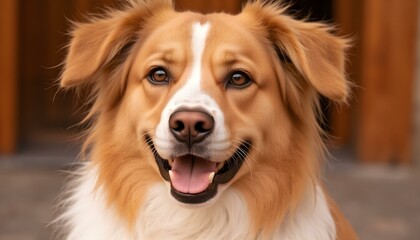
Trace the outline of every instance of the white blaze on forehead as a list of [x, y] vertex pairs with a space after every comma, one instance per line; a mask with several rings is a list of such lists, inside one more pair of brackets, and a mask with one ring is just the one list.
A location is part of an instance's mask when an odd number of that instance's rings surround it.
[[204, 50], [208, 31], [209, 31], [210, 26], [208, 22], [203, 25], [199, 23], [194, 23], [192, 31], [193, 35], [192, 36], [192, 53], [193, 59], [192, 72], [188, 80], [187, 85], [188, 88], [199, 91], [200, 89], [200, 80], [202, 79], [201, 72], [201, 67], [202, 57]]
[[164, 158], [168, 159], [173, 157], [173, 146], [176, 140], [170, 132], [168, 121], [169, 122], [170, 115], [181, 108], [200, 109], [206, 111], [214, 118], [215, 124], [213, 132], [203, 143], [211, 156], [209, 160], [218, 161], [224, 161], [226, 157], [225, 151], [228, 149], [228, 140], [224, 123], [224, 118], [223, 114], [215, 100], [201, 89], [201, 82], [203, 79], [202, 70], [203, 54], [205, 50], [207, 37], [210, 29], [210, 24], [207, 22], [203, 24], [197, 22], [192, 25], [191, 52], [192, 59], [190, 64], [191, 70], [183, 87], [178, 90], [168, 102], [163, 110], [160, 121], [156, 128], [156, 133], [155, 146], [159, 154]]

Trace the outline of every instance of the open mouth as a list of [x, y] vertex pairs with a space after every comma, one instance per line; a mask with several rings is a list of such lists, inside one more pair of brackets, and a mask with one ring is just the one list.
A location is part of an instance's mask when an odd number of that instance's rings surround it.
[[160, 173], [165, 180], [171, 182], [171, 193], [174, 198], [183, 203], [192, 204], [199, 204], [207, 201], [214, 197], [217, 193], [217, 185], [227, 183], [232, 180], [249, 154], [251, 143], [250, 141], [243, 141], [231, 157], [225, 161], [221, 163], [212, 162], [194, 155], [189, 154], [168, 160], [161, 157], [157, 152], [150, 136], [146, 135], [146, 141], [152, 151], [158, 166]]

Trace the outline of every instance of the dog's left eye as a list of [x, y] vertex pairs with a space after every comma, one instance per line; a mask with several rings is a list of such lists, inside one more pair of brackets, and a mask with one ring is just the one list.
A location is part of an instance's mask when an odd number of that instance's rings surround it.
[[249, 75], [242, 71], [234, 71], [230, 76], [227, 82], [227, 87], [232, 87], [241, 89], [244, 88], [248, 87], [252, 82], [251, 77], [250, 79]]
[[148, 79], [150, 83], [157, 85], [164, 85], [169, 83], [169, 75], [166, 70], [161, 67], [159, 67], [151, 70], [148, 75]]

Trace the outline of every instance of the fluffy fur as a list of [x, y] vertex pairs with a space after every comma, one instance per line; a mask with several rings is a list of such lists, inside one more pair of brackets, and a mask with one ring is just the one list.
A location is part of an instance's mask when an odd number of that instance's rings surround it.
[[[89, 89], [92, 106], [86, 119], [92, 123], [85, 145], [89, 161], [84, 163], [65, 203], [66, 211], [58, 220], [67, 239], [289, 239], [356, 239], [351, 228], [321, 186], [320, 173], [324, 148], [317, 120], [319, 113], [318, 98], [320, 94], [336, 102], [346, 102], [349, 90], [344, 71], [346, 41], [331, 34], [331, 28], [323, 24], [298, 21], [286, 15], [281, 5], [257, 1], [247, 4], [241, 14], [235, 16], [222, 13], [204, 15], [188, 12], [174, 12], [171, 1], [156, 0], [152, 1], [129, 1], [122, 10], [111, 10], [100, 18], [93, 18], [90, 22], [75, 24], [60, 84], [65, 88]], [[251, 141], [252, 145], [243, 165], [230, 182], [218, 186], [218, 194], [206, 203], [198, 205], [181, 204], [171, 196], [169, 189], [170, 184], [161, 177], [149, 141], [155, 142], [157, 153], [171, 159], [171, 147], [174, 141], [166, 132], [168, 115], [185, 106], [197, 106], [213, 114], [216, 122], [214, 133], [204, 141], [210, 161], [221, 162], [231, 156], [242, 140]], [[253, 83], [243, 88], [228, 87], [226, 79], [238, 70], [248, 73]], [[158, 65], [168, 71], [169, 80], [166, 85], [155, 85], [148, 80], [150, 73]], [[186, 88], [192, 89], [194, 80], [199, 82], [192, 95], [176, 94]], [[203, 31], [197, 36], [206, 36], [194, 41], [194, 31]]]

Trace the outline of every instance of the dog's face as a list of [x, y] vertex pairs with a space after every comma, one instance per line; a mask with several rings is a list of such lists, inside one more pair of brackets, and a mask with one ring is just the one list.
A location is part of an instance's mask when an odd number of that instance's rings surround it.
[[257, 198], [269, 191], [272, 198], [294, 197], [291, 188], [304, 182], [315, 174], [314, 165], [304, 157], [317, 151], [310, 144], [318, 145], [319, 136], [316, 121], [316, 95], [321, 94], [335, 100], [345, 100], [347, 93], [343, 67], [345, 42], [332, 36], [323, 25], [298, 22], [282, 14], [282, 10], [275, 6], [258, 3], [249, 4], [240, 15], [215, 14], [175, 13], [169, 4], [159, 3], [138, 4], [126, 12], [117, 12], [100, 21], [78, 26], [75, 30], [62, 81], [63, 87], [90, 83], [95, 90], [96, 98], [92, 111], [97, 123], [91, 135], [95, 148], [93, 158], [101, 168], [100, 179], [110, 190], [110, 200], [118, 202], [123, 208], [140, 206], [143, 192], [154, 183], [165, 181], [173, 198], [184, 204], [199, 204], [213, 202], [227, 189], [234, 186], [246, 195]]
[[[211, 15], [204, 18], [200, 15], [185, 14], [175, 17], [176, 20], [162, 23], [145, 41], [135, 57], [132, 65], [123, 108], [135, 114], [131, 124], [135, 125], [139, 138], [147, 141], [155, 155], [161, 175], [172, 185], [172, 195], [178, 200], [185, 203], [202, 203], [211, 199], [235, 179], [248, 172], [253, 168], [253, 160], [261, 158], [252, 156], [259, 152], [266, 152], [267, 137], [279, 122], [282, 127], [276, 131], [277, 137], [288, 139], [290, 124], [287, 114], [281, 102], [279, 85], [274, 66], [270, 63], [276, 59], [256, 36], [244, 30], [246, 23], [234, 17], [222, 14]], [[145, 99], [150, 104], [145, 106]]]

